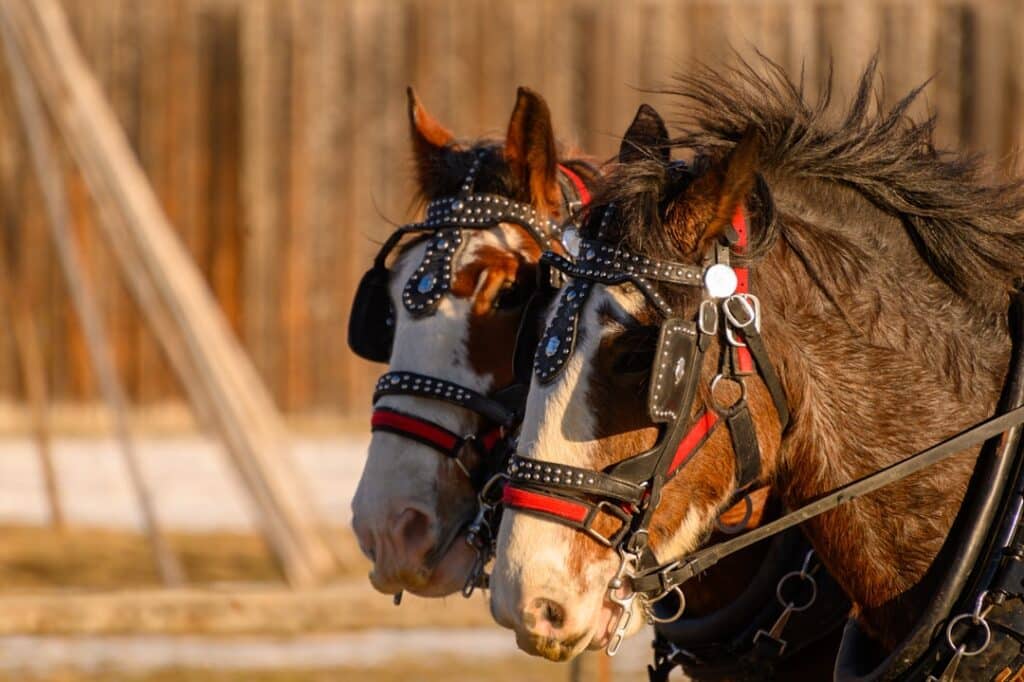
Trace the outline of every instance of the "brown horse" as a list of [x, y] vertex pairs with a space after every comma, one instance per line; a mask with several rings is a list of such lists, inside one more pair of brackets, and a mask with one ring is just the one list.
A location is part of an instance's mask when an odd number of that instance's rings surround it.
[[[553, 219], [566, 217], [570, 208], [564, 198], [579, 199], [594, 172], [586, 161], [559, 154], [546, 102], [530, 90], [520, 88], [505, 140], [459, 141], [424, 109], [410, 88], [409, 113], [418, 190], [430, 208], [419, 230], [396, 233], [379, 257], [384, 299], [356, 300], [366, 318], [353, 319], [354, 349], [366, 356], [391, 362], [375, 400], [374, 431], [367, 462], [353, 501], [353, 526], [363, 552], [375, 563], [370, 578], [376, 589], [390, 594], [405, 590], [424, 595], [447, 595], [462, 588], [477, 554], [461, 538], [475, 511], [480, 478], [487, 469], [492, 439], [503, 437], [502, 409], [515, 412], [520, 405], [502, 405], [496, 394], [513, 383], [513, 347], [526, 304], [536, 286], [536, 263], [546, 240], [557, 236]], [[466, 203], [487, 199], [455, 216], [431, 217], [454, 206], [446, 198], [466, 195]], [[459, 404], [443, 400], [442, 388], [457, 396], [476, 394]], [[507, 220], [484, 218], [501, 201]], [[392, 320], [376, 316], [382, 307], [393, 309]], [[463, 229], [445, 231], [449, 223], [463, 225]], [[426, 380], [437, 392], [425, 391]], [[398, 254], [387, 262], [392, 247]]]
[[[778, 67], [767, 63], [762, 71], [745, 65], [722, 73], [703, 68], [683, 78], [679, 95], [688, 102], [693, 124], [677, 143], [698, 153], [687, 169], [654, 157], [622, 166], [607, 177], [585, 230], [597, 255], [582, 252], [576, 273], [588, 285], [564, 290], [538, 354], [552, 351], [531, 384], [520, 440], [520, 456], [585, 479], [652, 447], [664, 432], [652, 418], [647, 393], [658, 330], [670, 315], [697, 336], [706, 362], [697, 374], [678, 364], [675, 376], [696, 376], [693, 397], [684, 414], [729, 426], [709, 429], [695, 449], [675, 451], [680, 456], [649, 521], [649, 546], [662, 560], [687, 554], [704, 542], [718, 513], [734, 499], [739, 481], [766, 481], [793, 507], [955, 433], [993, 413], [1006, 373], [1010, 347], [1005, 311], [1016, 279], [1024, 270], [1024, 190], [1020, 184], [986, 184], [976, 161], [933, 149], [933, 120], [915, 124], [905, 116], [916, 89], [889, 112], [873, 114], [874, 65], [865, 72], [855, 99], [844, 115], [834, 110], [828, 92], [812, 105]], [[929, 596], [920, 586], [958, 511], [977, 453], [977, 447], [805, 524], [817, 554], [854, 602], [857, 619], [883, 646], [892, 648], [908, 630]], [[529, 503], [527, 495], [507, 495], [492, 579], [492, 610], [499, 622], [515, 630], [521, 647], [555, 660], [608, 642], [623, 605], [640, 615], [642, 603], [625, 601], [610, 585], [627, 558], [563, 521], [574, 504], [586, 509], [592, 495], [574, 494], [558, 505]], [[719, 306], [737, 291], [737, 277], [712, 280], [710, 264], [730, 261], [749, 270], [748, 324], [759, 322], [764, 352], [755, 372], [713, 381], [733, 360], [713, 321], [727, 325]], [[605, 504], [593, 528], [606, 537], [620, 531], [623, 515]], [[744, 216], [750, 244], [737, 250], [736, 215]], [[641, 276], [602, 279], [610, 263]], [[742, 406], [750, 421], [739, 435], [732, 423]], [[641, 496], [637, 510], [625, 511], [627, 525], [645, 512]], [[754, 468], [740, 458], [740, 450], [758, 453]], [[551, 489], [538, 481], [533, 497]]]

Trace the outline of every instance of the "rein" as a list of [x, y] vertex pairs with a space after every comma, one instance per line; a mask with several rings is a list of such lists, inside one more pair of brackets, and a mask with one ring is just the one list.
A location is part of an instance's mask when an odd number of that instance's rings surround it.
[[[477, 558], [462, 593], [468, 597], [483, 578], [483, 567], [492, 555], [493, 501], [489, 501], [491, 476], [502, 469], [512, 450], [512, 436], [521, 421], [527, 386], [517, 381], [488, 395], [448, 380], [413, 372], [400, 371], [383, 373], [374, 388], [371, 430], [391, 433], [427, 446], [451, 460], [464, 473], [478, 495], [478, 513], [467, 529], [467, 542], [477, 550]], [[451, 291], [452, 263], [463, 242], [463, 230], [486, 230], [505, 222], [521, 226], [542, 249], [549, 249], [561, 235], [560, 223], [540, 214], [532, 205], [497, 194], [474, 193], [474, 184], [483, 159], [482, 151], [476, 157], [456, 196], [439, 198], [429, 203], [423, 221], [399, 227], [380, 248], [372, 266], [362, 278], [353, 303], [348, 332], [349, 347], [358, 355], [372, 361], [385, 362], [390, 359], [394, 339], [395, 313], [388, 289], [388, 257], [407, 235], [421, 235], [428, 240], [423, 259], [402, 290], [402, 304], [415, 319], [433, 315], [443, 297]], [[479, 432], [461, 435], [426, 417], [376, 405], [384, 397], [397, 395], [413, 396], [444, 402], [478, 415], [483, 425]], [[582, 178], [566, 165], [557, 165], [563, 216], [570, 217], [590, 201], [590, 192]], [[467, 449], [477, 453], [485, 465], [473, 469], [462, 458]]]

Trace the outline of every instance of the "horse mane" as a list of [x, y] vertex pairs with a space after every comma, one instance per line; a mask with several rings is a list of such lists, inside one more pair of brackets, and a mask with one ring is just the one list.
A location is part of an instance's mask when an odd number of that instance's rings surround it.
[[[677, 78], [678, 86], [668, 92], [684, 100], [684, 129], [671, 145], [694, 150], [698, 165], [724, 157], [749, 130], [761, 136], [760, 172], [771, 179], [822, 180], [851, 188], [884, 212], [898, 218], [931, 271], [970, 304], [990, 313], [1004, 313], [1008, 295], [1024, 273], [1024, 181], [1015, 180], [999, 183], [986, 180], [980, 156], [937, 150], [933, 142], [936, 116], [915, 123], [906, 113], [926, 84], [916, 87], [886, 112], [880, 108], [876, 58], [871, 60], [862, 74], [853, 100], [844, 112], [834, 103], [832, 69], [816, 102], [807, 102], [802, 81], [795, 83], [779, 65], [760, 55], [758, 68], [741, 58], [732, 66], [717, 69], [701, 64]], [[671, 247], [660, 225], [663, 207], [681, 185], [669, 168], [652, 159], [622, 166], [608, 177], [598, 202], [614, 201], [625, 225], [641, 219], [648, 229], [623, 232], [616, 237], [632, 248], [651, 254]], [[754, 236], [751, 252], [760, 252], [781, 233], [802, 228], [775, 220]], [[851, 233], [840, 240], [850, 244], [864, 241]]]

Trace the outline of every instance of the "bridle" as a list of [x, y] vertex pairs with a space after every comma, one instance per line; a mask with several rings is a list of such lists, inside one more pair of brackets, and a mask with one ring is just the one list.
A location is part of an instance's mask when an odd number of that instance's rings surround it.
[[[597, 239], [581, 239], [573, 259], [549, 252], [541, 260], [569, 278], [534, 358], [535, 377], [542, 385], [556, 379], [574, 349], [582, 307], [595, 285], [612, 286], [631, 282], [663, 317], [649, 385], [648, 410], [651, 420], [661, 428], [657, 443], [650, 449], [598, 471], [516, 456], [510, 457], [502, 504], [558, 522], [580, 531], [619, 554], [621, 564], [609, 586], [609, 598], [623, 609], [608, 646], [608, 653], [614, 656], [629, 626], [633, 600], [642, 596], [648, 606], [675, 591], [679, 597], [679, 612], [667, 619], [656, 618], [648, 608], [648, 616], [655, 620], [674, 620], [685, 605], [678, 584], [670, 590], [644, 593], [626, 585], [626, 580], [660, 565], [648, 545], [648, 528], [664, 487], [724, 423], [729, 432], [736, 461], [736, 488], [744, 492], [760, 478], [761, 458], [755, 427], [746, 398], [746, 378], [758, 375], [771, 395], [783, 432], [790, 418], [786, 397], [760, 336], [760, 303], [749, 290], [750, 278], [748, 268], [731, 266], [731, 252], [742, 253], [747, 247], [748, 224], [744, 209], [737, 210], [724, 240], [709, 247], [700, 266], [648, 258], [600, 240], [615, 209], [613, 203], [604, 208]], [[681, 318], [654, 287], [653, 282], [697, 288], [703, 293], [694, 319]], [[709, 386], [709, 406], [694, 413], [694, 403], [707, 349], [717, 337], [722, 349], [719, 370]], [[714, 400], [716, 386], [723, 381], [733, 381], [742, 389], [740, 398], [728, 405]], [[601, 534], [593, 527], [598, 518], [609, 518], [619, 525], [612, 533]]]
[[[467, 539], [478, 555], [462, 593], [468, 597], [483, 576], [483, 568], [493, 553], [494, 501], [488, 499], [493, 487], [487, 485], [495, 473], [503, 469], [512, 449], [512, 438], [521, 420], [527, 386], [517, 381], [488, 395], [446, 379], [408, 371], [392, 371], [379, 377], [373, 396], [372, 432], [387, 432], [426, 445], [452, 461], [467, 476], [479, 498], [477, 517], [468, 526]], [[348, 332], [349, 347], [360, 357], [382, 363], [390, 359], [394, 339], [395, 313], [388, 289], [390, 253], [410, 234], [427, 240], [423, 259], [403, 287], [402, 304], [414, 319], [434, 315], [443, 297], [451, 291], [452, 265], [462, 245], [464, 230], [486, 230], [505, 222], [518, 225], [545, 251], [561, 236], [561, 224], [538, 213], [532, 205], [497, 194], [474, 192], [475, 181], [485, 155], [484, 149], [477, 153], [457, 195], [430, 201], [423, 221], [398, 227], [379, 249], [372, 266], [361, 279], [352, 306]], [[419, 397], [451, 404], [479, 416], [482, 427], [477, 433], [458, 434], [424, 416], [376, 405], [383, 397], [400, 395]], [[562, 215], [573, 216], [591, 199], [583, 178], [566, 165], [558, 164], [558, 180], [562, 196]], [[483, 465], [472, 467], [462, 457], [469, 450], [475, 451]]]

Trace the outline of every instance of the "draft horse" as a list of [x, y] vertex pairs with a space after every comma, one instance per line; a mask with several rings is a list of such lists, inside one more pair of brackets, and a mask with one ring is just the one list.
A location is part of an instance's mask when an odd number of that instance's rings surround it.
[[[522, 410], [532, 357], [516, 372], [511, 343], [519, 325], [520, 347], [527, 347], [539, 320], [541, 296], [529, 307], [523, 305], [537, 287], [536, 263], [542, 247], [557, 245], [562, 229], [552, 221], [571, 217], [589, 198], [596, 171], [585, 158], [558, 159], [547, 106], [537, 94], [521, 88], [505, 141], [459, 142], [427, 113], [410, 90], [410, 123], [420, 192], [429, 203], [426, 220], [399, 228], [384, 245], [358, 291], [350, 324], [350, 344], [356, 353], [371, 360], [392, 362], [376, 389], [370, 457], [354, 502], [354, 526], [364, 552], [376, 562], [370, 580], [382, 592], [445, 595], [462, 588], [467, 597], [481, 580], [481, 571], [492, 550], [488, 524], [496, 521], [484, 484], [505, 462]], [[776, 584], [794, 565], [789, 553], [799, 544], [791, 534], [769, 548], [750, 548], [685, 588], [691, 611], [670, 626], [686, 647], [685, 669], [690, 676], [706, 680], [763, 670], [801, 653], [800, 663], [782, 669], [795, 673], [830, 666], [836, 646], [835, 629], [849, 606], [834, 588], [825, 588], [815, 607], [794, 620], [785, 634], [806, 633], [785, 652], [755, 646], [755, 636], [786, 612], [776, 598]], [[637, 159], [655, 147], [667, 149], [667, 133], [660, 117], [649, 107], [641, 107], [623, 143], [619, 161]], [[778, 513], [778, 503], [761, 488], [724, 513], [718, 523], [725, 530], [752, 527]], [[444, 259], [430, 258], [438, 240], [452, 244]], [[463, 202], [468, 212], [452, 211], [454, 202]]]
[[[717, 70], [702, 68], [682, 78], [678, 95], [687, 103], [692, 122], [675, 144], [697, 152], [691, 165], [652, 156], [610, 172], [590, 209], [578, 247], [567, 257], [546, 253], [544, 260], [568, 278], [549, 314], [537, 351], [517, 455], [510, 462], [491, 593], [493, 614], [536, 653], [560, 660], [627, 634], [659, 600], [680, 600], [679, 586], [736, 549], [799, 523], [818, 557], [855, 605], [835, 672], [838, 679], [966, 679], [1017, 674], [1022, 666], [1021, 547], [1016, 536], [1021, 504], [1021, 362], [1013, 347], [1021, 316], [1008, 313], [1024, 272], [1024, 186], [985, 181], [978, 160], [937, 150], [932, 143], [934, 119], [914, 123], [905, 114], [918, 89], [885, 113], [873, 109], [875, 66], [870, 64], [847, 111], [837, 112], [828, 90], [813, 104], [776, 64]], [[740, 491], [767, 482], [793, 512], [758, 530], [696, 553], [720, 512]], [[578, 511], [596, 516], [601, 542], [581, 530]], [[537, 470], [559, 472], [549, 480], [535, 477]]]

